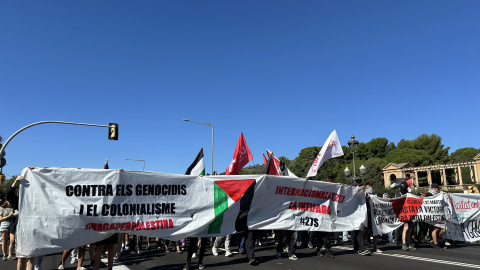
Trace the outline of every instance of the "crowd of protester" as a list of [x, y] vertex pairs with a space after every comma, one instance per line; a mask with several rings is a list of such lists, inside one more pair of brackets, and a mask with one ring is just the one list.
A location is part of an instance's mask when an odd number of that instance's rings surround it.
[[[171, 241], [164, 239], [152, 239], [130, 234], [115, 234], [108, 238], [98, 242], [64, 251], [58, 269], [63, 270], [67, 262], [77, 265], [78, 270], [107, 268], [112, 269], [114, 261], [132, 253], [139, 254], [146, 250], [155, 249], [163, 253], [174, 253], [182, 254], [186, 251], [186, 262], [184, 270], [192, 269], [192, 258], [197, 260], [196, 269], [204, 269], [203, 257], [207, 251], [211, 251], [214, 256], [219, 256], [221, 251], [225, 251], [224, 256], [229, 257], [240, 254], [246, 254], [249, 265], [255, 265], [259, 263], [254, 254], [255, 245], [264, 245], [274, 240], [276, 247], [274, 255], [279, 259], [283, 258], [283, 252], [287, 253], [290, 260], [297, 260], [296, 249], [300, 247], [314, 249], [315, 254], [323, 257], [334, 258], [336, 254], [331, 250], [332, 245], [352, 245], [355, 252], [363, 256], [368, 256], [374, 253], [380, 253], [384, 252], [378, 247], [379, 239], [386, 243], [395, 242], [404, 250], [414, 251], [422, 243], [429, 243], [433, 249], [444, 250], [452, 243], [442, 238], [445, 229], [421, 222], [408, 222], [393, 232], [386, 235], [372, 235], [372, 218], [368, 210], [368, 226], [351, 232], [336, 233], [326, 232], [302, 232], [281, 230], [275, 231], [249, 231], [233, 235], [229, 235], [213, 238], [190, 238], [177, 241]], [[41, 270], [42, 257], [30, 258], [19, 257], [14, 254], [15, 242], [15, 233], [19, 212], [17, 187], [24, 178], [20, 175], [11, 187], [7, 189], [5, 198], [0, 199], [0, 225], [3, 260], [18, 260], [17, 270]], [[378, 196], [369, 182], [364, 186], [358, 185], [358, 189], [364, 187], [367, 201], [373, 196]], [[436, 184], [432, 184], [429, 191], [421, 196], [432, 196], [438, 193], [441, 188]], [[399, 192], [403, 195], [409, 192], [408, 185], [402, 181]], [[90, 264], [85, 263], [87, 248], [89, 256]], [[103, 263], [100, 259], [107, 254], [107, 264]], [[388, 194], [384, 193], [381, 197], [388, 199]]]

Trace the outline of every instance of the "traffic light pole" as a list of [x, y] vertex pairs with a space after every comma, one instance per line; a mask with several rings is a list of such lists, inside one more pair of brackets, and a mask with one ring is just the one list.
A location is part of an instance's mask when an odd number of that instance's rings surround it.
[[24, 130], [37, 125], [50, 123], [61, 124], [80, 125], [89, 126], [104, 127], [111, 128], [111, 126], [107, 125], [88, 124], [86, 123], [67, 122], [61, 121], [40, 121], [42, 122], [37, 122], [26, 126], [22, 128], [17, 131], [7, 139], [7, 141], [2, 146], [0, 150], [0, 158], [4, 159], [3, 158], [5, 154], [4, 150], [10, 141], [17, 135]]

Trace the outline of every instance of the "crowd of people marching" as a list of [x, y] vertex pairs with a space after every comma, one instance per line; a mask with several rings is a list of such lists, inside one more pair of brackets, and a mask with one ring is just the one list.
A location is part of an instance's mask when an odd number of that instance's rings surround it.
[[[156, 249], [160, 252], [181, 254], [186, 253], [186, 262], [184, 270], [192, 269], [192, 259], [197, 259], [196, 268], [204, 270], [203, 258], [208, 249], [214, 256], [218, 256], [221, 251], [225, 251], [224, 255], [230, 257], [236, 254], [246, 254], [249, 265], [255, 265], [259, 263], [254, 254], [255, 245], [265, 245], [267, 239], [275, 241], [276, 246], [275, 257], [282, 258], [283, 251], [287, 253], [290, 260], [297, 260], [296, 251], [297, 247], [313, 248], [318, 256], [334, 258], [334, 253], [331, 249], [332, 245], [345, 244], [352, 244], [355, 252], [363, 256], [383, 252], [378, 246], [378, 238], [391, 242], [396, 242], [404, 250], [415, 251], [419, 243], [429, 243], [433, 249], [442, 250], [451, 244], [448, 240], [441, 239], [444, 229], [421, 222], [407, 222], [395, 231], [383, 236], [372, 235], [372, 217], [368, 215], [368, 225], [364, 228], [350, 232], [337, 233], [327, 232], [273, 231], [249, 231], [237, 234], [213, 238], [191, 238], [174, 241], [146, 238], [130, 234], [116, 234], [102, 241], [73, 249], [65, 250], [59, 263], [58, 270], [65, 269], [65, 263], [76, 264], [78, 270], [107, 268], [112, 270], [113, 262], [130, 253], [139, 254], [147, 249]], [[0, 225], [3, 260], [17, 260], [17, 270], [29, 269], [41, 269], [42, 257], [26, 258], [15, 255], [15, 234], [19, 211], [18, 206], [18, 195], [17, 188], [23, 177], [19, 176], [11, 187], [7, 188], [5, 198], [0, 199]], [[372, 196], [378, 196], [369, 182], [363, 186], [358, 184], [358, 188], [364, 188], [367, 200]], [[422, 196], [432, 196], [438, 193], [441, 188], [436, 184], [432, 184], [429, 191]], [[407, 182], [402, 182], [400, 186], [400, 193], [404, 195], [409, 192]], [[86, 249], [88, 248], [90, 263], [84, 265]], [[107, 254], [107, 264], [103, 263], [100, 258]], [[388, 194], [384, 193], [382, 197], [388, 199]]]

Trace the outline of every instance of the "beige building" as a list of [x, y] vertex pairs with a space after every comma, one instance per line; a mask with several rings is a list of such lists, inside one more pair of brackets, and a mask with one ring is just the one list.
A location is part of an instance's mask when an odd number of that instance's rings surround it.
[[[384, 179], [385, 183], [385, 187], [388, 188], [390, 185], [392, 181], [394, 181], [399, 178], [409, 178], [413, 176], [414, 176], [414, 166], [409, 163], [390, 163], [385, 167], [383, 169]], [[419, 184], [415, 182], [416, 186], [417, 185]]]
[[432, 176], [431, 178], [432, 171], [440, 171], [442, 185], [447, 186], [446, 169], [453, 169], [455, 172], [455, 180], [458, 185], [463, 185], [463, 179], [465, 175], [462, 176], [461, 169], [466, 167], [470, 169], [470, 173], [469, 176], [472, 183], [480, 184], [480, 153], [474, 157], [473, 161], [463, 162], [459, 163], [445, 164], [427, 166], [415, 167], [409, 163], [390, 163], [383, 168], [384, 180], [386, 189], [390, 186], [391, 182], [399, 178], [407, 178], [414, 177], [414, 183], [418, 188], [418, 172], [426, 172], [427, 174], [428, 185], [432, 185]]

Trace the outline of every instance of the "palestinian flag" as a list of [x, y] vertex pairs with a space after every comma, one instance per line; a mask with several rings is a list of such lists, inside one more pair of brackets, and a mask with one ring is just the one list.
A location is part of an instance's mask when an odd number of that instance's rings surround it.
[[413, 177], [407, 179], [403, 178], [398, 178], [394, 181], [391, 183], [390, 188], [395, 189], [400, 189], [400, 186], [403, 181], [405, 181], [411, 189], [412, 187], [413, 189]]
[[203, 146], [200, 151], [196, 157], [193, 163], [190, 165], [185, 173], [187, 175], [205, 176], [205, 166], [204, 161]]
[[[265, 173], [267, 174], [276, 175], [289, 176], [298, 177], [290, 171], [287, 166], [276, 157], [273, 154], [273, 152], [267, 149], [266, 150], [269, 157], [273, 157], [272, 160], [273, 165], [271, 166], [274, 166], [277, 172], [276, 174], [271, 171], [271, 173]], [[266, 165], [265, 166], [267, 167], [268, 162], [265, 158], [265, 155], [264, 157], [264, 161]]]
[[215, 219], [209, 226], [208, 233], [213, 234], [220, 233], [223, 222], [223, 213], [232, 205], [240, 200], [240, 209], [235, 222], [235, 228], [237, 232], [242, 232], [248, 230], [247, 220], [254, 194], [254, 190], [256, 182], [255, 179], [244, 179], [240, 180], [222, 180], [214, 181], [214, 209]]
[[266, 165], [264, 174], [273, 175], [279, 175], [277, 168], [275, 165], [274, 155], [272, 154], [270, 154], [269, 158]]

